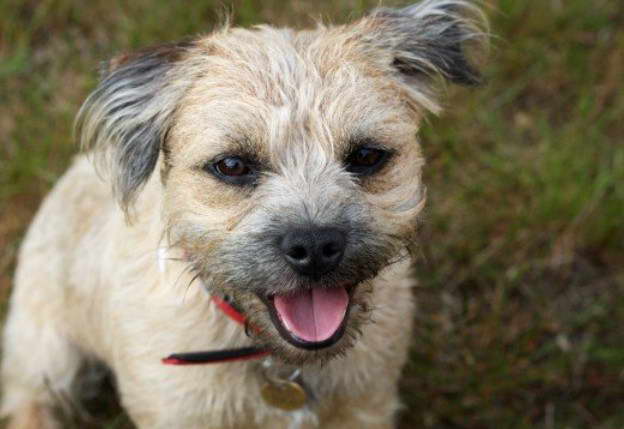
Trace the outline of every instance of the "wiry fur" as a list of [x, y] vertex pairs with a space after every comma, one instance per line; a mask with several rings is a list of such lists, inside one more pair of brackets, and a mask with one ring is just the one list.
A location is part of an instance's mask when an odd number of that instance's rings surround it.
[[192, 82], [193, 75], [181, 79], [173, 73], [175, 63], [185, 55], [185, 51], [193, 45], [189, 41], [177, 44], [168, 45], [134, 55], [121, 56], [102, 67], [102, 81], [96, 90], [87, 98], [78, 115], [76, 123], [76, 129], [86, 149], [92, 149], [108, 167], [112, 167], [113, 189], [120, 199], [120, 203], [125, 206], [130, 204], [139, 188], [148, 180], [157, 162], [164, 138], [171, 122], [171, 117], [185, 88]]
[[[477, 24], [482, 17], [473, 2], [461, 0], [430, 0], [402, 9], [380, 9], [354, 23], [299, 32], [262, 26], [249, 30], [227, 27], [195, 40], [118, 57], [103, 69], [103, 80], [80, 111], [76, 126], [84, 147], [91, 150], [109, 167], [106, 182], [99, 181], [92, 166], [81, 156], [47, 198], [24, 240], [4, 340], [2, 413], [12, 416], [14, 427], [47, 427], [55, 424], [50, 411], [56, 397], [66, 396], [85, 357], [105, 362], [116, 376], [123, 405], [140, 428], [217, 428], [286, 427], [302, 415], [285, 413], [263, 403], [258, 394], [263, 378], [258, 361], [180, 368], [163, 366], [159, 359], [172, 352], [239, 347], [255, 341], [271, 348], [277, 364], [301, 366], [303, 378], [317, 400], [310, 404], [306, 427], [342, 428], [391, 427], [397, 404], [397, 380], [407, 355], [413, 306], [409, 289], [410, 248], [415, 239], [416, 223], [425, 201], [425, 188], [421, 181], [423, 160], [416, 136], [424, 112], [440, 110], [431, 78], [437, 75], [458, 83], [475, 84], [479, 74], [465, 54], [465, 43], [483, 39]], [[340, 284], [356, 285], [344, 338], [328, 349], [307, 351], [292, 346], [276, 332], [261, 297], [267, 294]], [[274, 243], [287, 228], [333, 226], [347, 233], [347, 251], [337, 271], [315, 280], [296, 275], [283, 261]], [[255, 186], [237, 187], [219, 180], [205, 168], [221, 155], [246, 157], [262, 171]], [[344, 170], [345, 157], [365, 142], [392, 152], [389, 162], [374, 176], [358, 178]], [[206, 292], [233, 296], [259, 331], [251, 338], [211, 305]], [[125, 214], [132, 209], [131, 223]]]

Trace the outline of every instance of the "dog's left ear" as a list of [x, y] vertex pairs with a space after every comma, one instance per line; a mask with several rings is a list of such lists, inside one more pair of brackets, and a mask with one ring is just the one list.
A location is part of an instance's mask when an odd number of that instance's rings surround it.
[[76, 133], [83, 148], [92, 150], [105, 161], [112, 174], [114, 192], [124, 210], [128, 209], [142, 185], [148, 180], [156, 165], [167, 131], [171, 125], [171, 117], [186, 87], [186, 79], [179, 78], [179, 66], [192, 46], [192, 41], [150, 48], [136, 53], [121, 55], [102, 65], [100, 84], [84, 103], [76, 119]]
[[428, 85], [433, 77], [440, 76], [453, 83], [470, 86], [478, 85], [482, 80], [482, 76], [469, 55], [475, 51], [482, 51], [487, 44], [487, 21], [483, 12], [479, 7], [479, 0], [424, 0], [419, 3], [401, 9], [385, 8], [376, 9], [359, 23], [359, 30], [366, 43], [381, 49], [388, 54], [387, 65], [396, 71], [403, 80], [409, 84], [421, 86]]

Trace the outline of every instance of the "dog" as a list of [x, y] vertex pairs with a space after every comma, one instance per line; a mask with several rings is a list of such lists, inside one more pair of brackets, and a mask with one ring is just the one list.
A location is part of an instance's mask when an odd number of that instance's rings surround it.
[[398, 382], [407, 357], [414, 310], [411, 267], [426, 193], [421, 174], [425, 162], [416, 136], [427, 112], [441, 112], [438, 90], [443, 81], [474, 86], [482, 80], [473, 55], [486, 45], [485, 19], [478, 3], [468, 0], [428, 0], [403, 8], [379, 8], [349, 24], [295, 31], [264, 26], [242, 29], [224, 25], [209, 35], [116, 57], [103, 67], [101, 81], [79, 111], [75, 130], [87, 154], [80, 155], [44, 201], [22, 244], [4, 335], [2, 415], [9, 417], [10, 428], [61, 428], [55, 410], [70, 399], [81, 367], [99, 361], [111, 369], [123, 407], [138, 428], [393, 428], [399, 407]]

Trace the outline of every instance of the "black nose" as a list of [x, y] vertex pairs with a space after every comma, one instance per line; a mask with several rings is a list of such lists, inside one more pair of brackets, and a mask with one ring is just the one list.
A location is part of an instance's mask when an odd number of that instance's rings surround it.
[[288, 232], [283, 236], [280, 244], [280, 248], [286, 260], [293, 269], [301, 274], [315, 277], [329, 272], [335, 269], [339, 264], [343, 257], [346, 245], [345, 235], [341, 230], [334, 228], [311, 228], [294, 229]]

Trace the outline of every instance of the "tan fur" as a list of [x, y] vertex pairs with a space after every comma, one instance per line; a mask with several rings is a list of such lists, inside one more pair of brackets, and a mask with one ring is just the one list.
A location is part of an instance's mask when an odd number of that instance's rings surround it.
[[[95, 358], [113, 369], [123, 405], [139, 428], [391, 428], [399, 405], [397, 383], [408, 352], [413, 310], [408, 249], [415, 238], [417, 217], [426, 199], [420, 173], [425, 162], [415, 137], [424, 112], [440, 110], [427, 77], [404, 76], [394, 68], [402, 22], [388, 41], [390, 19], [382, 12], [349, 25], [298, 32], [264, 26], [250, 30], [225, 28], [185, 46], [158, 50], [151, 57], [161, 69], [140, 85], [123, 85], [128, 66], [143, 54], [121, 56], [111, 63], [108, 78], [83, 107], [78, 124], [84, 143], [113, 168], [102, 182], [85, 156], [79, 156], [42, 205], [22, 246], [4, 339], [2, 414], [12, 416], [12, 429], [51, 428], [55, 421], [47, 411], [57, 397], [70, 395], [72, 383], [84, 359]], [[221, 270], [236, 243], [253, 246], [252, 237], [273, 223], [301, 219], [312, 224], [332, 224], [351, 209], [372, 237], [387, 243], [377, 257], [384, 260], [374, 278], [365, 278], [356, 290], [345, 338], [328, 350], [304, 351], [282, 340], [268, 318], [266, 308], [254, 293], [231, 283], [231, 273]], [[265, 381], [258, 361], [184, 367], [164, 366], [160, 359], [173, 352], [248, 346], [254, 339], [270, 346], [278, 366], [288, 364], [301, 367], [303, 379], [319, 400], [304, 414], [282, 412], [264, 403], [258, 392]], [[216, 179], [203, 169], [206, 162], [222, 154], [252, 153], [267, 168], [255, 188], [236, 187]], [[341, 164], [358, 138], [373, 140], [396, 154], [376, 175], [356, 180]], [[449, 17], [454, 24], [475, 7], [463, 0], [427, 0], [421, 6], [404, 9], [405, 20]], [[258, 339], [247, 338], [242, 328], [223, 315], [210, 301], [202, 283], [211, 291], [233, 295], [253, 324], [262, 328]], [[453, 73], [412, 52], [401, 54], [428, 73]], [[256, 286], [293, 290], [295, 282]], [[137, 146], [156, 151], [158, 161], [136, 151]], [[111, 181], [122, 206], [115, 203]], [[448, 5], [458, 8], [459, 12], [446, 11]]]
[[14, 416], [6, 429], [60, 429], [60, 427], [54, 420], [50, 409], [40, 404], [32, 404], [24, 407], [15, 412]]

